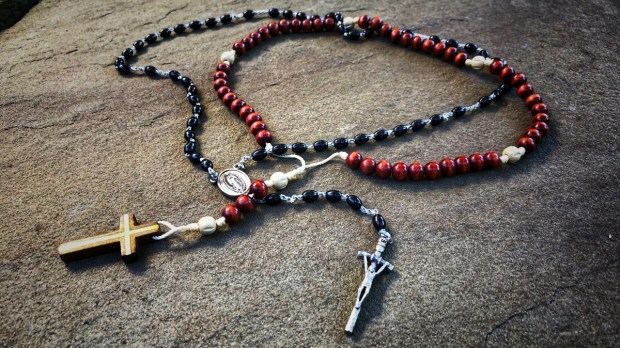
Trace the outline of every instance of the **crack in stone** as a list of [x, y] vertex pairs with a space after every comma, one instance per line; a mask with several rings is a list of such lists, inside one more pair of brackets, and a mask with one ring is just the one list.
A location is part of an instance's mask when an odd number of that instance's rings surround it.
[[493, 326], [485, 335], [484, 340], [484, 346], [487, 347], [489, 343], [489, 339], [496, 331], [509, 324], [514, 319], [526, 316], [531, 312], [539, 308], [546, 307], [554, 303], [558, 294], [562, 291], [576, 287], [582, 282], [584, 277], [593, 276], [602, 273], [612, 268], [614, 264], [618, 263], [619, 259], [615, 259], [608, 262], [603, 266], [597, 267], [586, 273], [578, 277], [580, 280], [572, 284], [556, 286], [551, 295], [546, 300], [542, 301], [509, 316]]
[[169, 11], [161, 18], [156, 22], [159, 23], [165, 19], [171, 14], [174, 12], [182, 10], [188, 7], [188, 4], [186, 4], [180, 7], [176, 8], [175, 8]]

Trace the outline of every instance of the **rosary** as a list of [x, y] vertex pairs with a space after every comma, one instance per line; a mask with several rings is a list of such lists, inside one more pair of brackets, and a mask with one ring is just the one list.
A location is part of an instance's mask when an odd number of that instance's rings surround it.
[[[253, 10], [176, 25], [151, 34], [135, 42], [116, 59], [114, 66], [120, 74], [143, 74], [153, 78], [169, 79], [185, 87], [187, 100], [191, 106], [191, 113], [184, 130], [184, 157], [204, 171], [209, 182], [235, 202], [222, 207], [220, 217], [203, 216], [194, 223], [178, 226], [166, 221], [138, 224], [133, 214], [122, 215], [118, 230], [100, 235], [64, 243], [58, 249], [61, 259], [67, 261], [120, 247], [121, 255], [126, 262], [136, 259], [136, 246], [139, 241], [162, 240], [176, 233], [199, 232], [206, 236], [227, 229], [240, 220], [243, 214], [249, 214], [257, 204], [275, 206], [284, 203], [295, 204], [299, 202], [312, 203], [322, 198], [333, 205], [343, 201], [355, 212], [370, 217], [379, 237], [374, 252], [358, 252], [358, 257], [363, 259], [365, 275], [358, 290], [353, 309], [345, 327], [345, 333], [352, 333], [363, 303], [377, 275], [395, 267], [382, 256], [386, 247], [393, 242], [385, 220], [378, 210], [367, 208], [358, 196], [334, 190], [323, 191], [307, 190], [299, 194], [286, 195], [276, 192], [286, 188], [289, 182], [301, 178], [307, 171], [333, 160], [343, 160], [350, 169], [359, 170], [367, 176], [404, 181], [434, 180], [444, 177], [496, 168], [519, 161], [524, 154], [533, 151], [549, 129], [548, 107], [527, 81], [526, 75], [516, 71], [504, 59], [491, 57], [487, 51], [472, 43], [461, 44], [455, 40], [426, 35], [393, 27], [378, 17], [361, 16], [356, 18], [346, 17], [339, 13], [308, 16], [304, 13], [275, 9]], [[501, 83], [497, 88], [470, 105], [457, 106], [447, 111], [377, 131], [333, 139], [287, 144], [275, 143], [263, 116], [232, 90], [230, 80], [233, 64], [248, 51], [275, 36], [310, 32], [314, 33], [337, 32], [349, 40], [360, 40], [381, 37], [405, 48], [415, 50], [460, 67], [486, 71], [500, 77]], [[195, 132], [204, 113], [194, 81], [175, 70], [165, 71], [152, 66], [132, 66], [127, 62], [148, 45], [175, 37], [179, 34], [201, 31], [259, 17], [272, 17], [272, 21], [232, 44], [232, 50], [222, 53], [213, 75], [213, 86], [221, 102], [244, 122], [260, 147], [230, 167], [218, 173], [213, 162], [200, 154]], [[517, 141], [516, 146], [508, 146], [500, 154], [493, 151], [443, 159], [422, 164], [415, 161], [411, 163], [379, 161], [355, 151], [348, 153], [342, 150], [409, 134], [436, 127], [452, 118], [456, 119], [489, 106], [495, 100], [509, 93], [513, 87], [533, 116], [533, 123]], [[251, 179], [246, 172], [250, 163], [264, 160], [269, 157], [295, 159], [300, 162], [300, 166], [286, 173], [276, 171], [267, 180]], [[333, 153], [320, 161], [307, 164], [302, 155], [311, 151], [318, 153], [329, 151]]]

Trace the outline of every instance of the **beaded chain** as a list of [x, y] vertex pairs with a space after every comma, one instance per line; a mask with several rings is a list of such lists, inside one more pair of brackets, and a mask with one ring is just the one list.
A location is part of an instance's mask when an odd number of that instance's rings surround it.
[[[497, 168], [503, 163], [515, 163], [526, 153], [534, 150], [548, 130], [548, 109], [542, 98], [527, 81], [525, 74], [516, 71], [501, 58], [491, 58], [489, 52], [472, 43], [462, 44], [455, 40], [425, 35], [393, 27], [378, 17], [363, 16], [351, 18], [335, 12], [322, 16], [273, 8], [269, 10], [253, 10], [179, 24], [148, 35], [127, 47], [115, 61], [114, 66], [120, 74], [143, 73], [150, 77], [168, 79], [185, 87], [187, 101], [191, 106], [191, 113], [184, 130], [184, 156], [207, 173], [210, 182], [215, 185], [226, 195], [235, 199], [235, 204], [226, 204], [221, 211], [221, 217], [204, 216], [194, 223], [178, 226], [166, 221], [158, 221], [159, 228], [165, 227], [167, 231], [151, 238], [160, 240], [179, 232], [198, 232], [209, 235], [239, 221], [242, 215], [249, 213], [259, 204], [273, 206], [283, 203], [310, 203], [323, 199], [332, 205], [343, 201], [354, 211], [372, 218], [372, 223], [379, 236], [373, 253], [359, 252], [357, 256], [364, 260], [364, 279], [359, 287], [354, 307], [345, 328], [346, 333], [352, 333], [363, 303], [376, 275], [394, 268], [382, 255], [387, 245], [393, 242], [385, 220], [378, 210], [367, 208], [358, 196], [334, 190], [325, 191], [307, 190], [300, 194], [289, 195], [269, 192], [271, 188], [278, 190], [284, 189], [290, 180], [296, 179], [308, 169], [321, 165], [333, 159], [343, 159], [350, 169], [358, 169], [367, 176], [373, 174], [382, 179], [409, 180], [436, 179], [474, 171]], [[462, 67], [480, 70], [486, 68], [491, 74], [500, 76], [502, 81], [498, 87], [471, 105], [457, 106], [448, 111], [373, 132], [337, 138], [332, 141], [320, 140], [309, 143], [273, 144], [273, 137], [261, 115], [231, 89], [232, 66], [237, 58], [274, 36], [292, 33], [305, 33], [340, 32], [346, 39], [355, 40], [383, 37], [401, 46], [422, 52]], [[129, 64], [129, 60], [138, 56], [145, 47], [187, 33], [196, 32], [261, 17], [269, 17], [277, 20], [260, 27], [232, 45], [232, 50], [222, 53], [213, 75], [213, 85], [219, 99], [245, 122], [261, 147], [229, 169], [219, 172], [215, 170], [214, 163], [200, 153], [196, 133], [204, 110], [198, 95], [198, 89], [192, 79], [176, 70], [162, 70], [150, 65], [140, 66]], [[495, 151], [433, 161], [421, 166], [419, 162], [391, 164], [384, 159], [378, 162], [355, 151], [348, 153], [341, 151], [351, 146], [361, 146], [371, 141], [377, 142], [438, 126], [447, 121], [484, 108], [500, 97], [505, 95], [513, 88], [517, 88], [517, 95], [523, 99], [533, 116], [533, 123], [518, 140], [516, 146], [508, 146], [500, 155]], [[246, 162], [265, 160], [267, 156], [297, 158], [302, 166], [288, 173], [275, 172], [268, 180], [250, 179], [244, 171]], [[121, 226], [124, 232], [113, 232], [109, 238], [121, 238], [128, 243], [125, 249], [136, 246], [129, 244], [132, 231], [149, 230], [141, 233], [152, 233], [151, 227], [140, 228], [126, 216], [127, 224]], [[324, 160], [307, 165], [301, 155], [309, 151], [339, 150]], [[67, 251], [72, 245], [64, 245], [59, 248], [62, 257], [70, 258]], [[87, 239], [71, 242], [84, 245]], [[97, 238], [98, 247], [103, 239]]]

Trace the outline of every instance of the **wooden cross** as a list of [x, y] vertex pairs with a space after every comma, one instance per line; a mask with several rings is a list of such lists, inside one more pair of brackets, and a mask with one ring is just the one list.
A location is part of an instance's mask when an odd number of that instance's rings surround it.
[[136, 243], [138, 239], [143, 240], [153, 240], [150, 237], [159, 233], [160, 229], [158, 223], [146, 223], [138, 225], [133, 214], [125, 214], [120, 219], [119, 227], [117, 230], [97, 236], [85, 238], [61, 244], [58, 248], [60, 258], [64, 261], [70, 261], [100, 253], [117, 249], [119, 242], [122, 259], [127, 262], [132, 261], [136, 259]]

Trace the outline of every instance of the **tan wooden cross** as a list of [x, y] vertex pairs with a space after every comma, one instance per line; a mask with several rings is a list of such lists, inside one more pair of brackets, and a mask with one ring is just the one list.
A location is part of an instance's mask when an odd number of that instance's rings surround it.
[[138, 225], [133, 214], [125, 214], [120, 219], [119, 229], [108, 233], [92, 237], [85, 238], [61, 244], [58, 248], [60, 258], [64, 261], [70, 261], [96, 254], [117, 249], [120, 242], [121, 257], [126, 261], [133, 261], [136, 257], [136, 243], [138, 239], [143, 240], [151, 240], [150, 237], [159, 233], [160, 229], [158, 223], [146, 223]]

